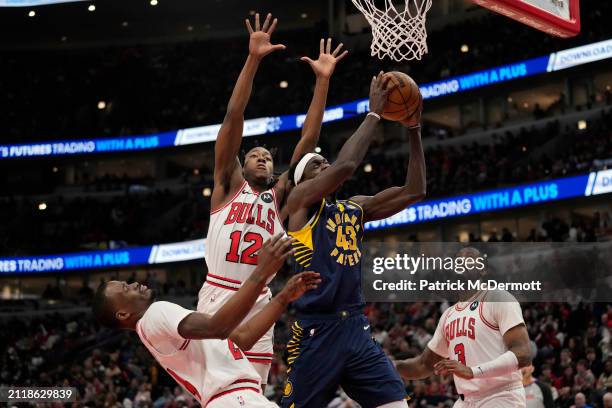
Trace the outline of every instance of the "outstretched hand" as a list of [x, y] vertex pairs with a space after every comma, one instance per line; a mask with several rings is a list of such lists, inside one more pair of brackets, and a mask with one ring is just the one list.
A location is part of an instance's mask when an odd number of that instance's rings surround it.
[[370, 88], [369, 103], [369, 107], [370, 111], [379, 114], [379, 115], [383, 113], [390, 92], [397, 87], [397, 84], [393, 83], [388, 87], [391, 76], [385, 75], [382, 70], [378, 75], [373, 77]]
[[281, 293], [283, 301], [283, 303], [287, 304], [300, 298], [308, 290], [316, 289], [319, 283], [321, 283], [320, 274], [312, 271], [306, 271], [293, 276], [287, 282]]
[[260, 59], [277, 50], [283, 50], [287, 47], [281, 44], [271, 44], [271, 36], [275, 29], [278, 21], [276, 18], [272, 19], [272, 14], [268, 13], [262, 27], [260, 24], [260, 16], [258, 12], [255, 16], [255, 28], [254, 30], [249, 19], [244, 20], [250, 36], [249, 49], [249, 54], [254, 57]]
[[266, 241], [258, 252], [257, 259], [257, 267], [256, 271], [261, 274], [266, 278], [273, 276], [281, 267], [285, 262], [286, 259], [293, 254], [292, 243], [296, 240], [293, 238], [279, 233]]
[[320, 40], [320, 53], [317, 60], [313, 60], [305, 56], [301, 58], [301, 60], [307, 62], [311, 67], [317, 77], [329, 79], [334, 72], [336, 64], [348, 54], [348, 51], [346, 50], [340, 54], [343, 44], [341, 43], [335, 48], [333, 52], [331, 51], [332, 43], [332, 39], [328, 37], [327, 42], [323, 39]]

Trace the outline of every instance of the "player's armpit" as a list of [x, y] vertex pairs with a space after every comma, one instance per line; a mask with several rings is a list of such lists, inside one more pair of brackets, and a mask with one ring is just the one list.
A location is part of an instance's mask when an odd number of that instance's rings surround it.
[[410, 157], [407, 169], [406, 180], [404, 185], [386, 189], [371, 197], [365, 196], [358, 196], [351, 199], [362, 206], [364, 213], [364, 222], [387, 218], [403, 210], [409, 206], [423, 199], [426, 194], [426, 169], [424, 156], [419, 128], [409, 130], [410, 143]]
[[434, 365], [445, 358], [432, 351], [429, 347], [426, 347], [422, 354], [416, 357], [396, 362], [396, 368], [403, 379], [410, 380], [423, 379], [431, 376], [434, 372]]
[[532, 361], [532, 353], [528, 333], [525, 324], [521, 323], [506, 331], [506, 332], [503, 336], [503, 340], [506, 347], [515, 354], [518, 361], [518, 367], [520, 368], [525, 367], [530, 365]]

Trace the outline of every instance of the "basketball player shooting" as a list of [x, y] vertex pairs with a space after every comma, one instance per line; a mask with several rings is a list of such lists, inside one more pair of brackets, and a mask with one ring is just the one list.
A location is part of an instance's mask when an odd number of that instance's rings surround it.
[[290, 177], [296, 185], [288, 197], [289, 221], [289, 234], [295, 238], [294, 268], [297, 273], [311, 268], [321, 274], [322, 283], [319, 288], [294, 303], [298, 315], [293, 327], [293, 337], [288, 344], [288, 377], [282, 401], [282, 407], [325, 407], [330, 402], [339, 386], [364, 408], [385, 407], [406, 407], [404, 384], [393, 366], [380, 347], [372, 340], [369, 322], [363, 314], [364, 301], [361, 291], [361, 256], [365, 222], [388, 217], [423, 198], [425, 194], [425, 164], [420, 135], [420, 107], [405, 123], [409, 128], [410, 159], [405, 185], [387, 189], [373, 196], [357, 196], [347, 200], [337, 200], [333, 195], [358, 168], [375, 136], [381, 116], [396, 85], [390, 85], [391, 77], [382, 73], [372, 79], [370, 91], [370, 112], [357, 130], [342, 147], [335, 162], [331, 165], [319, 154], [306, 154], [290, 170]]
[[[250, 276], [258, 264], [257, 252], [265, 240], [284, 230], [280, 210], [290, 187], [286, 171], [275, 181], [272, 154], [264, 147], [255, 147], [246, 153], [243, 169], [238, 157], [242, 138], [245, 108], [250, 97], [253, 80], [262, 59], [268, 54], [286, 48], [281, 44], [273, 45], [269, 40], [277, 25], [277, 21], [269, 13], [261, 26], [259, 14], [255, 14], [255, 29], [247, 19], [246, 25], [250, 35], [249, 54], [235, 86], [227, 108], [227, 112], [215, 144], [214, 186], [211, 201], [211, 212], [205, 253], [208, 270], [206, 281], [199, 292], [198, 311], [212, 314], [221, 308]], [[345, 57], [347, 52], [341, 53], [342, 43], [332, 51], [332, 42], [329, 38], [326, 43], [321, 39], [319, 59], [303, 58], [312, 68], [316, 76], [314, 95], [303, 126], [301, 138], [295, 149], [292, 161], [296, 160], [304, 153], [313, 151], [318, 142], [329, 85], [329, 81], [338, 61]], [[262, 384], [266, 384], [273, 356], [273, 326], [255, 345], [244, 353], [260, 374]], [[262, 292], [248, 318], [252, 317], [270, 301], [271, 295], [267, 286]]]
[[[531, 364], [531, 352], [528, 335], [519, 303], [507, 292], [466, 291], [463, 295], [464, 300], [447, 309], [442, 315], [433, 337], [429, 342], [423, 353], [417, 357], [397, 362], [396, 366], [402, 377], [409, 380], [424, 379], [434, 374], [443, 375], [453, 375], [456, 388], [461, 398], [453, 405], [458, 408], [505, 408], [526, 406], [525, 394], [520, 369]], [[464, 248], [456, 256], [476, 258], [482, 255], [474, 248]], [[481, 277], [480, 272], [473, 270], [463, 274], [469, 279], [475, 280]]]
[[320, 281], [318, 273], [308, 272], [292, 277], [281, 292], [257, 314], [238, 327], [240, 323], [249, 312], [265, 286], [268, 279], [276, 273], [290, 255], [292, 240], [279, 234], [264, 244], [259, 255], [261, 262], [241, 288], [213, 315], [196, 312], [166, 301], [155, 301], [153, 291], [142, 284], [111, 281], [99, 287], [94, 298], [94, 313], [99, 322], [111, 328], [133, 330], [162, 367], [204, 407], [214, 408], [251, 407], [256, 408], [277, 407], [261, 394], [259, 375], [245, 358], [241, 350], [251, 348], [282, 314], [288, 304], [315, 287]]

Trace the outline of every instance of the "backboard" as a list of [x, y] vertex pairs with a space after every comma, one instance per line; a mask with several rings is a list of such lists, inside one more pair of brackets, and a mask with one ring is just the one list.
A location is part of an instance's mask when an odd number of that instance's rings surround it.
[[537, 29], [559, 37], [567, 38], [579, 34], [580, 28], [579, 0], [470, 0], [474, 3], [533, 27]]

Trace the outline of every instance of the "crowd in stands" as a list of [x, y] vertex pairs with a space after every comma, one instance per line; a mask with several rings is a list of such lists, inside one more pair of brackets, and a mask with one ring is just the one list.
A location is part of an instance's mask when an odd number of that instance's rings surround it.
[[[176, 384], [155, 362], [134, 333], [115, 332], [99, 328], [90, 314], [65, 314], [54, 313], [30, 318], [0, 318], [0, 385], [72, 386], [78, 390], [78, 401], [68, 407], [91, 407], [134, 408], [141, 407], [168, 408], [197, 406], [193, 398]], [[604, 394], [612, 391], [612, 304], [596, 303], [523, 303], [522, 307], [534, 353], [535, 379], [550, 388], [557, 408], [581, 407], [578, 402], [582, 395], [590, 406], [600, 408]], [[431, 338], [439, 317], [449, 304], [443, 303], [369, 303], [364, 310], [371, 323], [373, 335], [392, 359], [403, 359], [419, 354]], [[457, 396], [451, 377], [433, 376], [425, 380], [407, 382], [406, 387], [411, 398], [410, 407], [450, 407]], [[266, 393], [267, 397], [278, 402], [282, 395], [286, 369], [284, 348], [290, 336], [289, 328], [293, 318], [291, 312], [275, 325], [275, 356]], [[332, 407], [359, 407], [339, 391]], [[287, 276], [283, 271], [272, 284], [277, 289]]]
[[[98, 198], [85, 194], [77, 198], [66, 198], [61, 195], [55, 195], [43, 201], [25, 197], [3, 197], [0, 203], [0, 254], [48, 253], [89, 248], [108, 248], [181, 241], [200, 238], [206, 236], [210, 207], [209, 197], [202, 194], [204, 185], [210, 185], [210, 170], [203, 170], [199, 175], [180, 179], [183, 187], [173, 191], [156, 189], [152, 179], [132, 179], [107, 176], [95, 179], [92, 183], [85, 183], [86, 192], [115, 191], [110, 197]], [[610, 167], [612, 156], [612, 112], [607, 111], [595, 120], [589, 121], [587, 129], [562, 128], [556, 121], [543, 128], [524, 128], [516, 132], [492, 136], [494, 143], [478, 143], [456, 146], [433, 147], [426, 150], [427, 174], [427, 197], [432, 198], [585, 173]], [[364, 162], [352, 179], [345, 183], [338, 195], [341, 199], [360, 194], [373, 194], [393, 185], [401, 185], [405, 182], [407, 163], [407, 145], [391, 141], [373, 149]], [[583, 227], [579, 235], [591, 236]]]
[[[5, 114], [0, 126], [4, 144], [58, 139], [142, 134], [215, 123], [222, 120], [229, 95], [246, 56], [247, 40], [246, 33], [243, 39], [207, 40], [152, 46], [129, 46], [83, 49], [23, 51], [4, 51], [0, 74], [0, 110]], [[573, 39], [563, 40], [548, 35], [490, 12], [476, 21], [465, 21], [430, 32], [428, 37], [429, 53], [421, 63], [398, 67], [371, 57], [368, 49], [351, 50], [349, 58], [338, 67], [330, 91], [329, 104], [345, 102], [367, 96], [370, 75], [378, 70], [399, 68], [409, 72], [417, 82], [432, 82], [442, 78], [549, 53], [554, 51], [609, 38], [612, 30], [605, 17], [612, 12], [612, 5], [608, 2], [586, 0], [581, 2], [582, 33]], [[286, 52], [273, 54], [266, 59], [256, 79], [253, 96], [246, 117], [272, 116], [306, 111], [311, 95], [314, 79], [309, 67], [298, 59], [304, 55], [315, 56], [320, 38], [327, 35], [325, 24], [319, 24], [309, 30], [277, 32], [274, 39], [289, 46]], [[290, 85], [280, 89], [279, 83], [285, 79]], [[460, 52], [463, 44], [469, 45], [469, 52]], [[496, 41], [492, 41], [483, 32], [491, 33]]]

